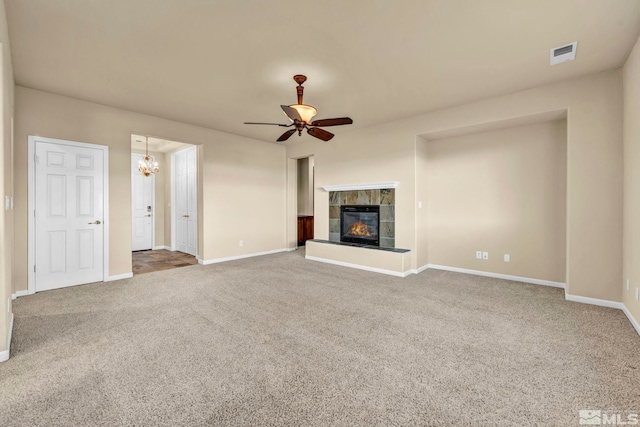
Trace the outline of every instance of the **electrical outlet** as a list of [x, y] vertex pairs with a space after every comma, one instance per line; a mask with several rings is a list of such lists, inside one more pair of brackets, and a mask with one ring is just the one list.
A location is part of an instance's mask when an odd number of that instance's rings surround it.
[[504, 262], [510, 262], [510, 254], [504, 254]]
[[418, 207], [420, 210], [423, 206], [422, 201], [419, 201], [418, 203]]
[[243, 240], [240, 240], [239, 242], [239, 246], [242, 247], [243, 247]]
[[626, 290], [629, 291], [630, 289], [630, 281], [627, 277], [626, 282]]
[[482, 252], [482, 257], [484, 260], [488, 260], [489, 258], [489, 253], [487, 252]]
[[482, 259], [482, 252], [480, 251], [476, 251], [476, 259]]

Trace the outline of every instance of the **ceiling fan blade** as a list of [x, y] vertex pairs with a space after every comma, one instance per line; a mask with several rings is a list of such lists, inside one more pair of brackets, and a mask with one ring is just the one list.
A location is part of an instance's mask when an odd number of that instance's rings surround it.
[[282, 110], [283, 110], [288, 117], [293, 121], [302, 121], [302, 120], [297, 110], [285, 105], [281, 105]]
[[324, 141], [328, 141], [334, 137], [334, 134], [319, 128], [307, 128], [307, 133], [310, 135], [320, 139]]
[[244, 124], [255, 125], [274, 125], [284, 127], [289, 127], [293, 125], [294, 124], [283, 124], [273, 123], [255, 122], [244, 122]]
[[287, 131], [278, 138], [277, 141], [281, 142], [282, 141], [286, 141], [292, 135], [296, 132], [296, 129], [291, 129]]
[[354, 123], [352, 119], [348, 117], [344, 117], [340, 118], [324, 119], [314, 121], [309, 125], [316, 126], [326, 127], [329, 126], [346, 125]]

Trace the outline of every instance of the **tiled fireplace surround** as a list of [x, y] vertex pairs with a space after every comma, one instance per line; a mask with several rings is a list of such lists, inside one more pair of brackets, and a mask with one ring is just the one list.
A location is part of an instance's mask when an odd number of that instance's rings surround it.
[[388, 189], [371, 189], [365, 190], [329, 191], [329, 240], [335, 242], [340, 242], [340, 207], [343, 205], [376, 205], [380, 206], [380, 247], [395, 248], [395, 189], [392, 188]]

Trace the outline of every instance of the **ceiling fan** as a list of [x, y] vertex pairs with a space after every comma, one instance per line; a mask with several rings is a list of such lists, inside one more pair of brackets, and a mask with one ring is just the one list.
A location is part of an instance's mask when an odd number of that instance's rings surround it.
[[348, 117], [325, 119], [310, 121], [317, 114], [317, 110], [313, 106], [303, 104], [303, 94], [304, 88], [302, 85], [308, 78], [303, 75], [296, 75], [292, 78], [298, 84], [297, 88], [297, 104], [289, 105], [281, 105], [282, 110], [293, 123], [287, 124], [252, 122], [244, 122], [244, 124], [259, 125], [274, 125], [282, 127], [295, 127], [292, 129], [288, 130], [277, 139], [277, 141], [285, 141], [297, 131], [300, 137], [302, 132], [305, 128], [308, 134], [324, 141], [329, 141], [335, 135], [321, 128], [322, 127], [334, 126], [352, 124], [353, 120]]

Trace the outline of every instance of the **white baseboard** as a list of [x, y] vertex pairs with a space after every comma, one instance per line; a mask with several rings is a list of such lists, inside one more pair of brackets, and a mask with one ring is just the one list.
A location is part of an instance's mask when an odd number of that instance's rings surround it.
[[285, 251], [289, 252], [298, 250], [298, 248], [296, 247], [292, 248], [286, 248]]
[[124, 274], [110, 276], [104, 279], [104, 282], [108, 282], [113, 281], [124, 279], [131, 278], [133, 277], [133, 273], [131, 272], [127, 273], [122, 273]]
[[198, 263], [202, 265], [206, 265], [224, 262], [242, 259], [272, 254], [288, 251], [284, 248], [280, 249], [255, 253], [246, 254], [235, 256], [220, 258], [212, 259], [208, 260], [198, 259]]
[[426, 268], [433, 269], [442, 270], [462, 273], [488, 277], [508, 280], [521, 282], [541, 285], [555, 287], [565, 289], [565, 283], [539, 279], [522, 277], [496, 273], [453, 267], [432, 264], [428, 264]]
[[640, 335], [640, 324], [631, 314], [626, 305], [622, 304], [622, 310], [627, 317], [638, 334]]
[[418, 274], [428, 269], [429, 268], [429, 264], [426, 264], [416, 269], [412, 269], [411, 272], [413, 274]]
[[573, 295], [565, 293], [565, 299], [568, 301], [576, 302], [593, 305], [605, 307], [618, 309], [622, 310], [625, 305], [621, 302], [617, 302], [609, 300], [600, 299], [588, 297]]
[[367, 271], [385, 274], [394, 276], [399, 277], [405, 277], [412, 274], [413, 270], [409, 270], [404, 272], [400, 272], [361, 265], [357, 264], [349, 263], [311, 256], [306, 255], [305, 259], [336, 265], [340, 266], [353, 268]]
[[0, 362], [3, 362], [9, 359], [10, 355], [10, 347], [12, 335], [13, 326], [14, 320], [14, 316], [12, 312], [11, 317], [11, 319], [8, 333], [7, 344], [6, 350], [0, 352]]
[[639, 336], [640, 334], [640, 323], [633, 317], [628, 309], [624, 303], [608, 300], [586, 297], [578, 296], [569, 294], [565, 294], [565, 299], [569, 301], [593, 305], [622, 310]]
[[167, 250], [171, 251], [171, 247], [169, 246], [164, 246], [160, 245], [162, 246], [156, 246], [152, 247], [152, 250]]
[[12, 294], [12, 300], [15, 300], [16, 298], [24, 296], [29, 295], [29, 291], [27, 290], [23, 290], [21, 291], [16, 291], [16, 292]]

